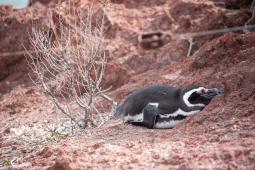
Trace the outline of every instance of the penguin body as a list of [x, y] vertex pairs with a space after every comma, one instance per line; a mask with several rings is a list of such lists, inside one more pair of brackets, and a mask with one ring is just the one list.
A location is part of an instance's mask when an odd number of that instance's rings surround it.
[[184, 89], [180, 89], [173, 87], [165, 85], [153, 85], [137, 91], [128, 96], [126, 100], [122, 104], [118, 106], [116, 110], [115, 117], [122, 119], [124, 122], [129, 123], [136, 125], [145, 126], [149, 128], [171, 128], [177, 125], [182, 122], [188, 116], [196, 113], [202, 110], [211, 100], [211, 98], [222, 92], [218, 89], [206, 89], [200, 86], [196, 86], [191, 88]]

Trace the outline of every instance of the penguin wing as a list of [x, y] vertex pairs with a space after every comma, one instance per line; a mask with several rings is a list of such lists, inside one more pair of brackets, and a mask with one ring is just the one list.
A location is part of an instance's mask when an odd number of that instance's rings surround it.
[[150, 103], [158, 103], [158, 106], [161, 111], [161, 114], [167, 114], [172, 113], [178, 108], [176, 104], [176, 102], [173, 102], [175, 99], [177, 95], [177, 89], [168, 86], [162, 85], [159, 85], [155, 86], [151, 86], [141, 90], [135, 92], [128, 96], [128, 97], [122, 104], [118, 106], [114, 115], [115, 117], [119, 118], [123, 118], [126, 114], [133, 115], [141, 113], [146, 106]]
[[179, 108], [178, 103], [167, 101], [161, 101], [160, 103], [159, 101], [158, 109], [158, 111], [159, 109], [158, 114], [164, 115], [168, 115], [174, 113]]

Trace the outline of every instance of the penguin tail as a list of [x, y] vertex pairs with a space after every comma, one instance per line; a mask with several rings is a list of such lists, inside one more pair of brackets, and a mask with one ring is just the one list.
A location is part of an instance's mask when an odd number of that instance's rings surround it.
[[119, 119], [123, 119], [124, 115], [123, 109], [123, 105], [121, 105], [117, 107], [114, 114], [114, 117]]

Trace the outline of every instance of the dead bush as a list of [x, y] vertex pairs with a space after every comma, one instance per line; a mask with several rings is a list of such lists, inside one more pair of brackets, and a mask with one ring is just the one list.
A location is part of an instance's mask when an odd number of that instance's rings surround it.
[[67, 116], [80, 127], [85, 128], [90, 124], [93, 125], [100, 125], [105, 121], [97, 107], [97, 103], [103, 98], [113, 103], [113, 100], [105, 94], [110, 88], [106, 89], [102, 89], [101, 82], [104, 75], [107, 61], [104, 49], [104, 14], [103, 14], [100, 22], [92, 25], [93, 11], [93, 4], [86, 7], [87, 12], [85, 18], [82, 14], [84, 9], [78, 10], [67, 5], [65, 10], [68, 14], [62, 15], [56, 11], [64, 10], [56, 10], [55, 21], [47, 31], [43, 31], [36, 27], [33, 27], [30, 39], [34, 52], [27, 51], [27, 60], [33, 72], [31, 78], [37, 87], [44, 92], [59, 110]]

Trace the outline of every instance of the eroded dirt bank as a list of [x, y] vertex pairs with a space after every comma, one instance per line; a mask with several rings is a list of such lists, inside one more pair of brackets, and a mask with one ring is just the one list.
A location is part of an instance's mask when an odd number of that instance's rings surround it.
[[[80, 132], [72, 137], [60, 136], [54, 133], [50, 134], [50, 139], [55, 138], [44, 143], [45, 139], [40, 135], [32, 134], [33, 138], [27, 138], [25, 142], [18, 138], [10, 138], [13, 134], [13, 128], [18, 129], [29, 127], [39, 134], [49, 135], [43, 131], [37, 131], [52, 124], [66, 121], [65, 117], [55, 109], [45, 96], [38, 91], [30, 88], [32, 84], [27, 75], [30, 72], [23, 55], [7, 55], [7, 52], [22, 50], [21, 43], [29, 48], [27, 30], [31, 29], [32, 21], [44, 27], [50, 27], [48, 18], [42, 15], [54, 7], [48, 7], [38, 3], [26, 9], [16, 11], [8, 7], [1, 7], [0, 52], [6, 55], [0, 55], [0, 93], [0, 147], [1, 151], [0, 162], [0, 167], [6, 169], [13, 162], [13, 166], [20, 169], [155, 169], [255, 169], [255, 42], [255, 33], [247, 31], [243, 31], [202, 37], [197, 39], [191, 57], [186, 57], [188, 47], [188, 43], [184, 41], [172, 41], [160, 48], [152, 50], [145, 50], [138, 46], [137, 36], [143, 31], [167, 30], [176, 33], [182, 33], [199, 31], [243, 25], [252, 15], [248, 10], [251, 1], [243, 1], [236, 6], [234, 1], [225, 1], [225, 6], [214, 1], [182, 0], [161, 0], [156, 2], [148, 0], [134, 1], [112, 1], [110, 8], [107, 12], [107, 24], [106, 37], [108, 60], [108, 65], [105, 78], [103, 82], [105, 86], [112, 85], [114, 89], [108, 94], [119, 102], [136, 89], [148, 85], [159, 83], [163, 83], [178, 87], [183, 87], [198, 84], [208, 87], [221, 87], [225, 89], [225, 94], [217, 97], [201, 112], [189, 118], [182, 124], [173, 129], [154, 130], [122, 124], [119, 120], [112, 119], [98, 129], [91, 129], [85, 132]], [[75, 8], [81, 8], [87, 1], [77, 1]]]

